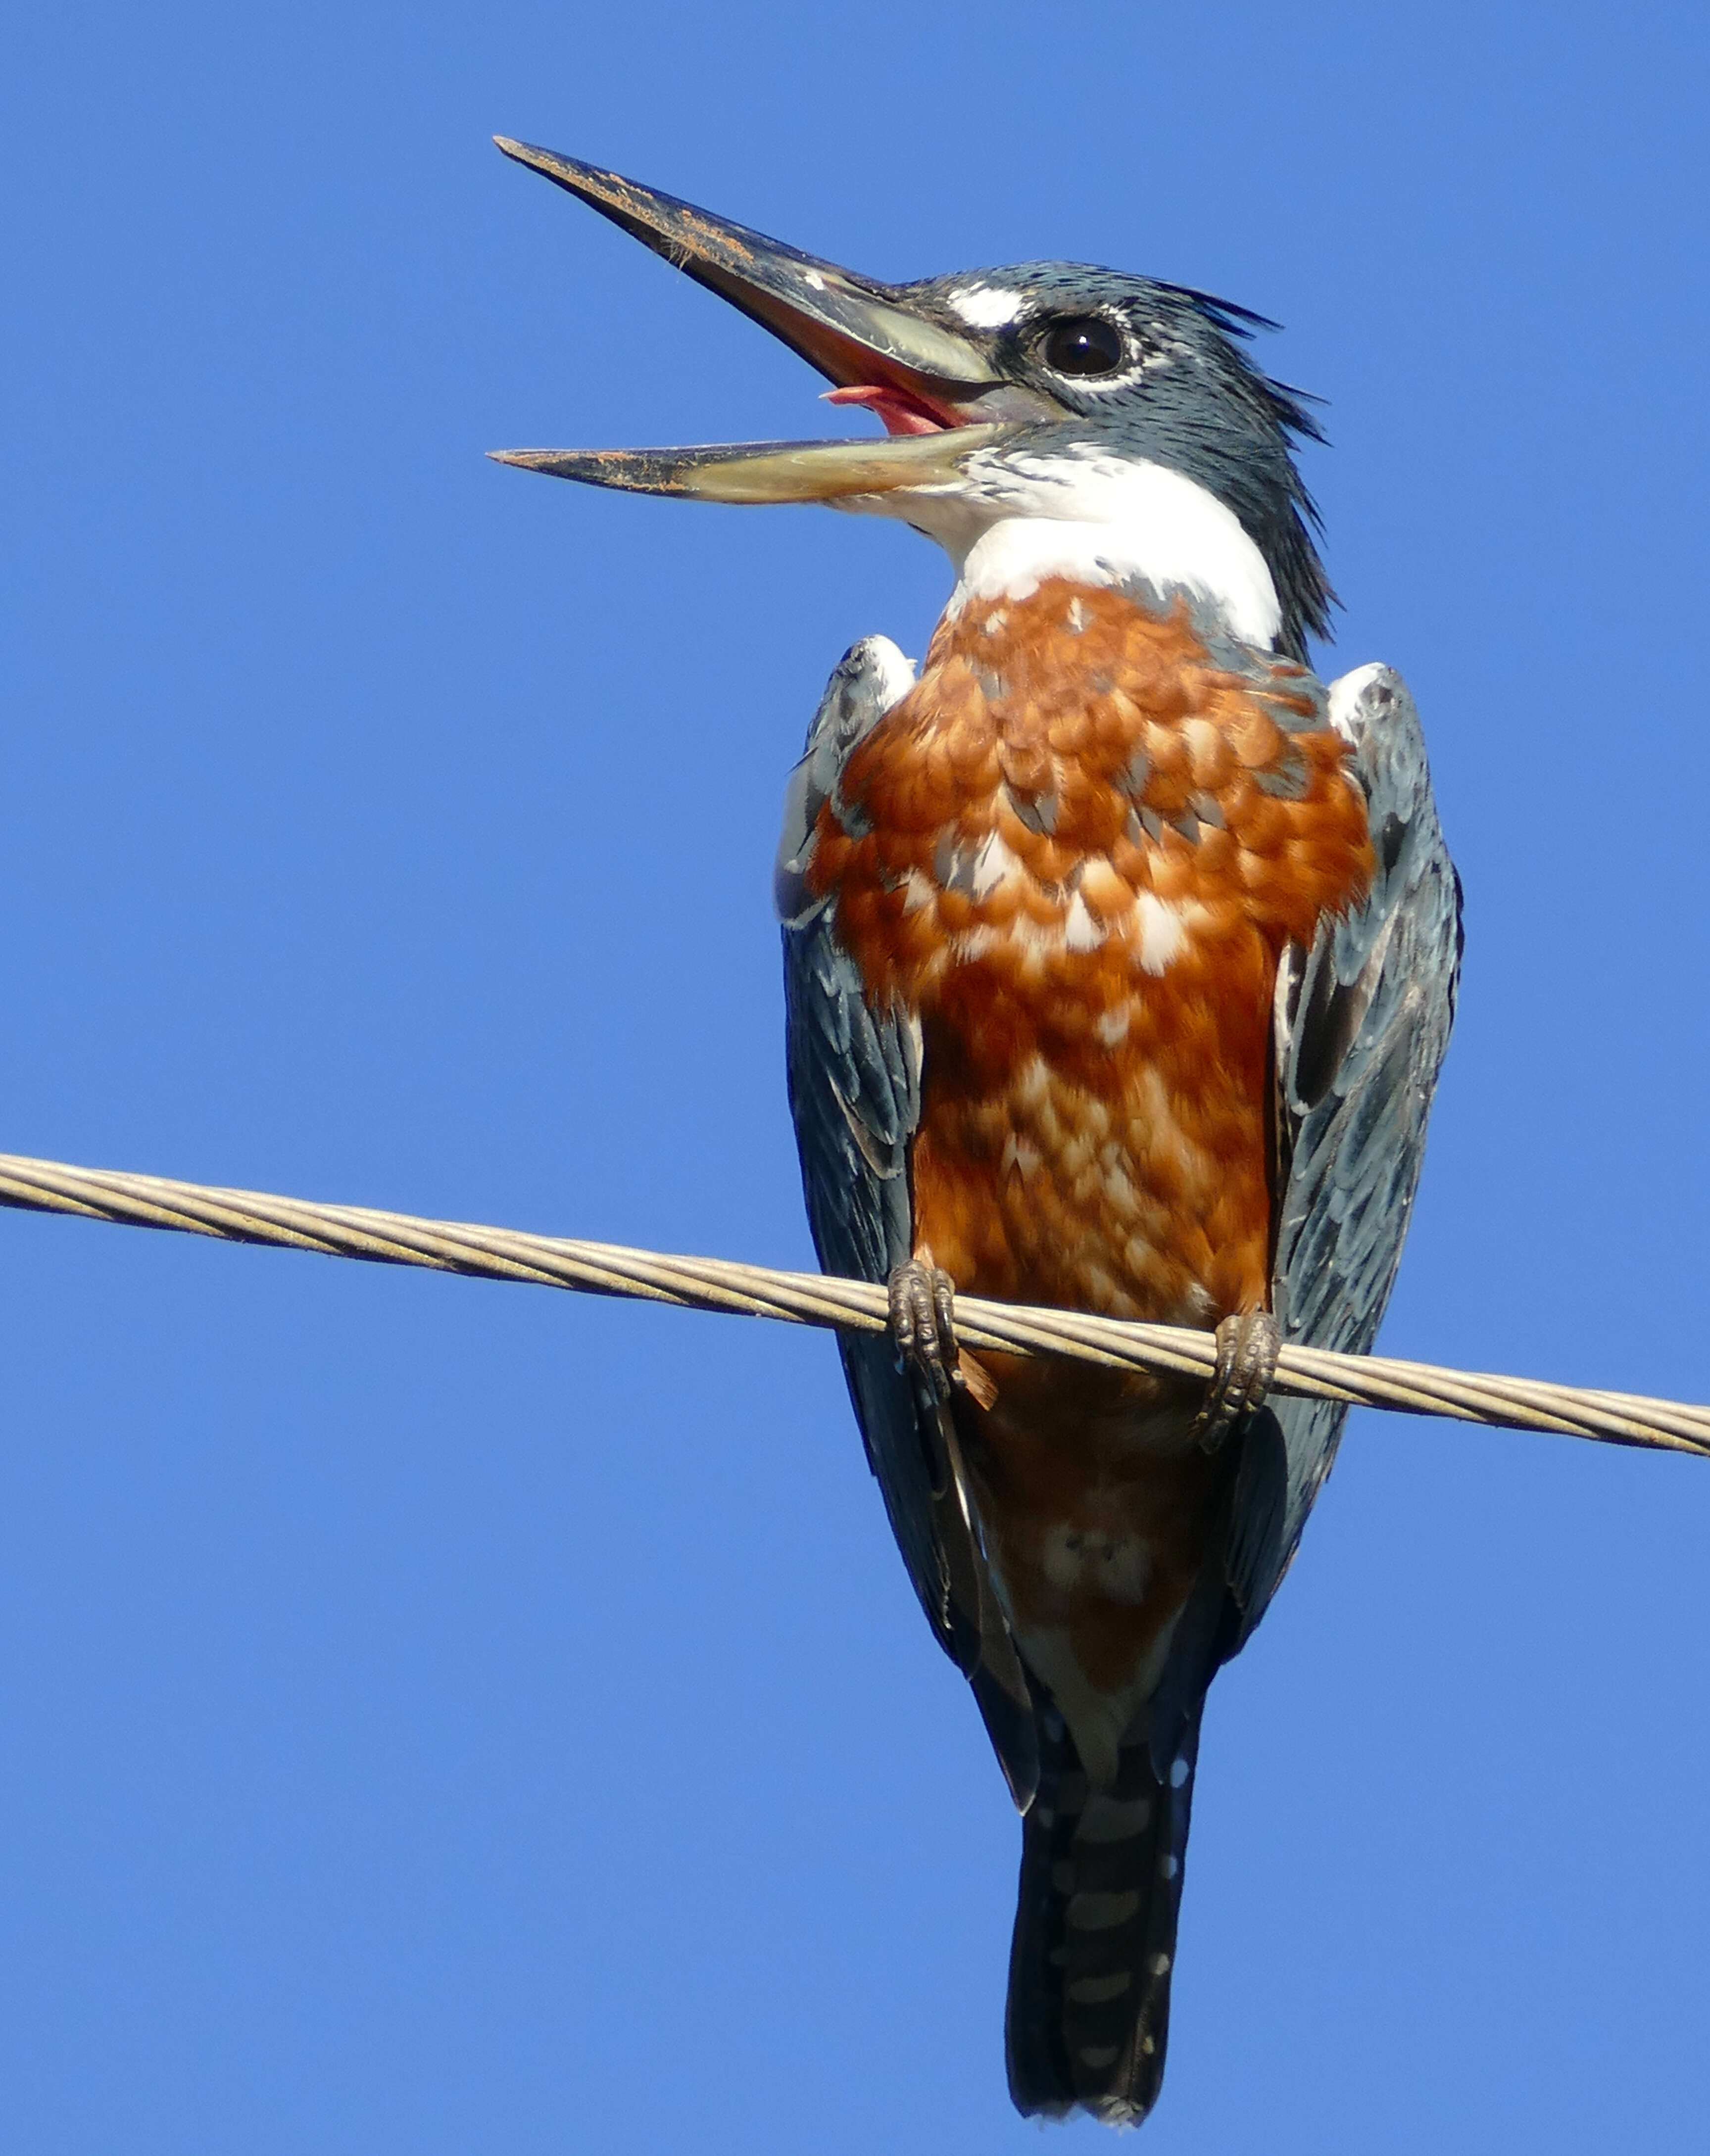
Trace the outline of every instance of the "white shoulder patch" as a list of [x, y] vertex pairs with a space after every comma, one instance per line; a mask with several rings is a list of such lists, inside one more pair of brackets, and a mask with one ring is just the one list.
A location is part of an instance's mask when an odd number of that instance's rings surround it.
[[1020, 295], [988, 286], [977, 285], [954, 290], [947, 295], [948, 304], [972, 326], [994, 329], [1014, 321], [1020, 310]]
[[876, 696], [882, 710], [887, 712], [913, 688], [917, 676], [915, 665], [892, 639], [881, 634], [873, 634], [862, 640], [860, 649], [864, 662], [875, 677]]
[[1375, 677], [1387, 670], [1382, 663], [1374, 662], [1348, 672], [1329, 685], [1327, 691], [1327, 714], [1333, 728], [1346, 741], [1353, 742], [1355, 738], [1352, 718], [1360, 700]]

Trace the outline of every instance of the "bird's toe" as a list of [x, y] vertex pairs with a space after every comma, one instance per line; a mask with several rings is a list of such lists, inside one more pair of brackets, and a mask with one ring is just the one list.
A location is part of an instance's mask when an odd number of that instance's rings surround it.
[[1215, 1450], [1235, 1424], [1262, 1406], [1275, 1373], [1281, 1340], [1275, 1319], [1269, 1312], [1254, 1311], [1225, 1318], [1216, 1328], [1216, 1363], [1205, 1399], [1194, 1425], [1194, 1437], [1207, 1451]]
[[942, 1405], [964, 1381], [960, 1372], [953, 1319], [954, 1283], [944, 1270], [917, 1259], [896, 1267], [888, 1281], [891, 1329], [900, 1368], [908, 1373], [928, 1404]]

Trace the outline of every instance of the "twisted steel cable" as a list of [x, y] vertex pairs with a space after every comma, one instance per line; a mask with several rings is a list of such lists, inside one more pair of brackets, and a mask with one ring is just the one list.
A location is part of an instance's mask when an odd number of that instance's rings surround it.
[[[357, 1259], [852, 1331], [882, 1332], [889, 1325], [886, 1290], [855, 1280], [649, 1250], [0, 1154], [0, 1205]], [[1271, 1392], [1710, 1456], [1710, 1407], [1289, 1344], [1281, 1348]], [[957, 1296], [957, 1335], [969, 1348], [1031, 1356], [1052, 1355], [1116, 1368], [1209, 1379], [1215, 1366], [1212, 1332]]]

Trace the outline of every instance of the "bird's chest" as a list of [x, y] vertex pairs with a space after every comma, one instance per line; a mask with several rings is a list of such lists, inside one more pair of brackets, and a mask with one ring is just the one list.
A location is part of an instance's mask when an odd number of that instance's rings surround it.
[[816, 829], [811, 886], [835, 899], [835, 928], [876, 1004], [899, 1004], [920, 1020], [923, 1101], [912, 1165], [917, 1237], [965, 1290], [1196, 1322], [1262, 1299], [1270, 1218], [1266, 1166], [1269, 1026], [1278, 953], [1363, 887], [1371, 867], [1364, 808], [1308, 676], [1282, 672], [1265, 690], [1215, 666], [1181, 611], [1162, 619], [1119, 594], [1049, 582], [1024, 600], [975, 605], [938, 629], [919, 682], [855, 751]]

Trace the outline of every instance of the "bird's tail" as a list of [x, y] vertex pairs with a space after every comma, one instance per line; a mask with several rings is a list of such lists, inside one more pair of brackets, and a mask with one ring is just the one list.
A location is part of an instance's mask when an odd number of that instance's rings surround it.
[[1012, 1948], [1005, 2029], [1011, 2097], [1022, 2114], [1060, 2117], [1080, 2106], [1110, 2124], [1137, 2123], [1154, 2104], [1161, 2082], [1199, 1718], [1193, 1713], [1171, 1759], [1156, 1767], [1145, 1735], [1120, 1750], [1116, 1776], [1109, 1789], [1092, 1791], [1060, 1713], [1048, 1706], [1040, 1714], [1040, 1776], [1037, 1797], [1025, 1815], [1018, 1909]]

